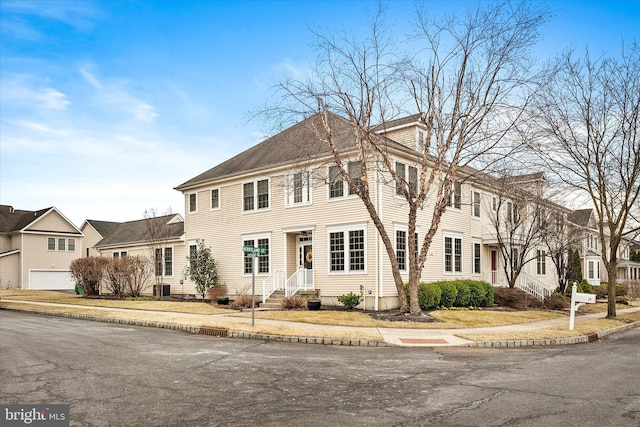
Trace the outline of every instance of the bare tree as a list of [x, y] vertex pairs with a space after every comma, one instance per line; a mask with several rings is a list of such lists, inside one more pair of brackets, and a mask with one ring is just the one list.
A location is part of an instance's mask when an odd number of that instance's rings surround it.
[[[389, 259], [402, 310], [419, 315], [418, 287], [429, 249], [451, 196], [453, 186], [477, 171], [484, 158], [496, 159], [506, 155], [513, 147], [508, 141], [528, 102], [522, 87], [532, 80], [529, 48], [537, 41], [539, 26], [548, 18], [545, 11], [535, 9], [524, 2], [518, 3], [503, 2], [498, 4], [483, 5], [462, 15], [433, 18], [428, 10], [416, 11], [415, 36], [407, 44], [412, 51], [403, 58], [396, 54], [399, 49], [383, 22], [383, 10], [379, 8], [373, 15], [370, 36], [362, 40], [315, 33], [318, 60], [311, 77], [285, 80], [278, 88], [282, 102], [264, 112], [279, 121], [316, 115], [320, 120], [310, 121], [318, 140], [330, 149], [333, 162], [352, 193], [361, 199], [380, 236]], [[393, 243], [370, 193], [371, 183], [380, 180], [398, 189], [398, 194], [404, 197], [409, 237], [415, 235], [418, 212], [426, 208], [431, 215], [421, 243], [408, 238], [408, 251], [418, 255], [409, 257], [409, 299], [406, 293]], [[396, 171], [394, 165], [394, 144], [384, 137], [386, 121], [414, 113], [424, 128], [424, 145], [411, 150], [416, 170], [415, 180]], [[340, 122], [333, 114], [349, 122], [353, 145], [345, 147], [338, 143], [336, 124]], [[352, 163], [359, 164], [359, 171], [348, 170]]]
[[514, 288], [526, 265], [541, 256], [538, 252], [544, 243], [548, 202], [542, 197], [542, 181], [529, 188], [522, 180], [526, 176], [504, 176], [493, 181], [492, 189], [495, 195], [490, 206], [486, 206], [486, 210], [490, 218], [503, 262], [503, 269], [509, 287]]
[[535, 127], [537, 134], [537, 152], [564, 185], [589, 197], [595, 210], [602, 251], [602, 259], [607, 272], [609, 301], [607, 318], [616, 318], [615, 296], [617, 277], [618, 251], [623, 238], [637, 235], [640, 206], [640, 140], [638, 136], [638, 125], [640, 114], [640, 46], [635, 42], [624, 46], [619, 58], [603, 56], [593, 60], [587, 51], [584, 58], [579, 58], [572, 52], [565, 53], [559, 58], [556, 69], [549, 84], [538, 99], [530, 121]]
[[[167, 245], [171, 237], [171, 229], [168, 225], [171, 213], [170, 207], [166, 212], [159, 214], [155, 207], [145, 210], [143, 217], [145, 220], [145, 233], [146, 241], [151, 253], [151, 259], [153, 260], [155, 280], [156, 285], [160, 285], [164, 282], [165, 268], [165, 259]], [[157, 298], [162, 299], [163, 295], [163, 286], [156, 286], [156, 294]]]
[[548, 254], [554, 264], [558, 281], [558, 286], [561, 293], [564, 293], [571, 276], [580, 273], [571, 270], [577, 268], [572, 264], [571, 251], [577, 251], [584, 237], [584, 235], [580, 229], [568, 223], [564, 215], [560, 212], [555, 212], [545, 215], [542, 238], [548, 249]]

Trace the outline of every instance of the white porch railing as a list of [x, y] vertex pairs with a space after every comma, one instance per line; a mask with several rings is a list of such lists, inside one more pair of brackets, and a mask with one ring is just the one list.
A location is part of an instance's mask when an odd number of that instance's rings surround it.
[[543, 299], [552, 294], [554, 290], [545, 282], [540, 280], [535, 277], [523, 272], [521, 272], [516, 283], [516, 287], [523, 290], [528, 293], [535, 296], [540, 299]]
[[275, 270], [268, 278], [264, 279], [262, 284], [263, 288], [262, 295], [262, 302], [266, 301], [269, 296], [274, 292], [279, 289], [285, 289], [285, 276], [283, 270]]
[[[524, 291], [540, 299], [543, 299], [550, 295], [556, 289], [553, 288], [547, 283], [522, 271], [516, 281], [515, 287]], [[495, 286], [502, 287], [508, 286], [508, 282], [505, 276], [504, 272], [496, 271], [490, 271], [487, 275], [487, 281]]]
[[286, 282], [285, 295], [288, 297], [293, 295], [299, 290], [314, 290], [314, 280], [313, 269], [299, 268]]

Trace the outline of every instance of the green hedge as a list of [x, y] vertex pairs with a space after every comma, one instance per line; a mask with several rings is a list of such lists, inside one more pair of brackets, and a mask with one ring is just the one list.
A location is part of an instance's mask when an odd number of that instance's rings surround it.
[[[418, 298], [421, 309], [426, 310], [433, 309], [439, 307], [447, 308], [454, 307], [486, 307], [494, 304], [494, 289], [492, 285], [484, 281], [466, 280], [456, 280], [452, 281], [443, 281], [427, 283], [420, 283], [418, 291]], [[408, 295], [408, 284], [404, 287]]]

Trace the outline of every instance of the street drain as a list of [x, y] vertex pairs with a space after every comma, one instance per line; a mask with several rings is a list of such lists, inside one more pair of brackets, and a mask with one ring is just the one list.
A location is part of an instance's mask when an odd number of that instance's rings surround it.
[[218, 337], [227, 337], [228, 335], [228, 329], [218, 328], [204, 327], [200, 327], [199, 331], [199, 335], [204, 335]]

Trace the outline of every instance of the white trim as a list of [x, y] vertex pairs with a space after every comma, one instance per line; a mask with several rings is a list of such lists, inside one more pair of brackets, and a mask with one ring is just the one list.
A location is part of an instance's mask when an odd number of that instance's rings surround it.
[[[222, 202], [221, 197], [221, 188], [219, 187], [213, 187], [215, 188], [211, 188], [208, 190], [209, 196], [209, 201], [210, 211], [217, 211], [221, 209]], [[214, 191], [217, 191], [218, 195], [218, 207], [213, 207], [212, 204], [212, 195]]]
[[[366, 275], [368, 270], [367, 253], [368, 255], [367, 223], [360, 222], [350, 225], [346, 224], [342, 225], [326, 226], [327, 250], [326, 254], [327, 258], [327, 275]], [[361, 270], [352, 270], [350, 263], [349, 238], [349, 232], [353, 231], [363, 231], [363, 236], [364, 252], [363, 256], [364, 268]], [[344, 270], [340, 271], [331, 271], [331, 233], [343, 233], [344, 243], [343, 254], [344, 252]]]

